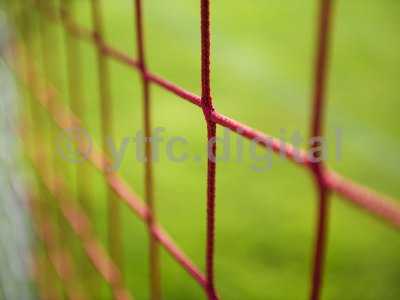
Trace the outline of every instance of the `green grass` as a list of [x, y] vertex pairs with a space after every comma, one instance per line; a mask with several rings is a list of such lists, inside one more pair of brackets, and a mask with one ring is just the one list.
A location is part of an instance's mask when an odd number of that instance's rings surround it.
[[[252, 162], [248, 156], [242, 163], [220, 163], [217, 172], [216, 280], [222, 299], [306, 299], [308, 294], [316, 203], [312, 179], [305, 171], [274, 155], [272, 170], [258, 174], [251, 169]], [[215, 106], [221, 112], [268, 133], [278, 135], [282, 127], [290, 133], [298, 129], [306, 137], [309, 125], [312, 88], [312, 66], [317, 8], [314, 0], [288, 1], [269, 0], [237, 1], [219, 0], [212, 4], [212, 81]], [[399, 175], [400, 127], [398, 121], [400, 90], [397, 85], [400, 74], [400, 28], [399, 24], [400, 2], [391, 0], [336, 1], [326, 125], [328, 141], [333, 139], [337, 127], [343, 131], [342, 161], [335, 161], [331, 155], [327, 163], [347, 176], [382, 192], [400, 198]], [[326, 273], [323, 294], [325, 299], [400, 299], [400, 234], [335, 196], [332, 203]], [[145, 1], [145, 25], [147, 57], [150, 69], [195, 93], [200, 94], [199, 1], [172, 0], [168, 1]], [[165, 156], [155, 166], [155, 173], [157, 209], [160, 221], [189, 256], [203, 269], [204, 260], [206, 164], [192, 161], [179, 164], [168, 161]], [[203, 149], [206, 131], [201, 110], [156, 87], [152, 87], [153, 126], [166, 127], [166, 136], [180, 135], [188, 139], [193, 154]], [[132, 135], [141, 128], [142, 116], [140, 81], [137, 72], [116, 62], [110, 62], [115, 124], [118, 139]], [[145, 227], [126, 209], [123, 214], [126, 283], [138, 299], [148, 299], [147, 242]], [[107, 41], [119, 49], [134, 55], [135, 49], [132, 1], [104, 1]], [[94, 48], [85, 42], [79, 42], [84, 58], [83, 82], [87, 113], [87, 125], [91, 133], [98, 138], [100, 129], [96, 57]], [[205, 299], [198, 286], [167, 254], [162, 253], [162, 274], [165, 299]], [[88, 193], [94, 210], [97, 233], [106, 241], [106, 200], [101, 177], [93, 172]], [[143, 166], [135, 160], [133, 144], [129, 144], [120, 172], [139, 195], [143, 196]], [[85, 0], [77, 3], [80, 23], [90, 26], [89, 7]], [[61, 57], [62, 40], [59, 35], [53, 50]], [[58, 81], [59, 89], [65, 90], [65, 74]], [[104, 293], [95, 299], [107, 298]]]

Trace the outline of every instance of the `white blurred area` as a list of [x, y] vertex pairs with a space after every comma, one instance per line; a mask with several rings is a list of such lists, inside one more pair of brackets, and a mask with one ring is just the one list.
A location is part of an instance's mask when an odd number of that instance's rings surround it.
[[35, 299], [33, 290], [30, 261], [31, 229], [25, 194], [23, 175], [22, 156], [17, 133], [17, 91], [14, 77], [5, 60], [5, 51], [11, 37], [5, 14], [0, 8], [0, 300], [26, 300]]

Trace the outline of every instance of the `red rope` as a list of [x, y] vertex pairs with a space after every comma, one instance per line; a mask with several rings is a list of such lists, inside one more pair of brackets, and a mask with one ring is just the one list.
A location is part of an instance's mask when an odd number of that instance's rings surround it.
[[[311, 126], [311, 138], [322, 138], [323, 132], [323, 123], [327, 76], [329, 40], [330, 36], [330, 25], [332, 10], [331, 0], [320, 0], [320, 11], [318, 31], [316, 57], [314, 75], [314, 93], [313, 110]], [[311, 300], [320, 300], [321, 292], [327, 237], [327, 232], [329, 212], [329, 198], [330, 191], [325, 184], [323, 176], [323, 171], [324, 167], [322, 153], [316, 153], [317, 162], [313, 164], [311, 169], [314, 175], [315, 179], [316, 190], [318, 195], [318, 208], [316, 218], [315, 238], [313, 264], [310, 297]], [[321, 146], [318, 141], [311, 146]]]
[[[373, 215], [382, 219], [399, 229], [400, 229], [400, 208], [396, 201], [378, 194], [352, 182], [348, 179], [341, 177], [332, 171], [325, 170], [324, 177], [325, 184], [332, 190], [359, 207], [366, 210]], [[31, 81], [25, 82], [30, 90], [36, 93], [34, 98], [45, 108], [60, 128], [64, 129], [68, 129], [72, 120], [78, 124], [81, 122], [61, 105], [55, 101], [56, 94], [54, 90], [42, 91], [38, 90], [35, 83], [38, 79], [36, 73], [32, 70], [28, 72], [32, 75], [25, 79]], [[160, 227], [152, 232], [163, 246], [171, 255], [201, 286], [205, 288], [207, 283], [205, 277], [190, 260], [175, 244]], [[142, 204], [138, 197], [133, 193], [129, 187], [116, 173], [106, 178], [109, 185], [114, 191], [129, 207], [141, 220], [145, 220], [149, 214], [146, 205]], [[244, 130], [238, 131], [245, 137], [251, 139], [258, 136], [263, 137], [265, 135], [238, 122], [223, 116], [218, 113], [214, 112], [214, 117], [221, 125], [231, 129], [236, 127]], [[103, 164], [103, 154], [93, 149], [89, 160], [100, 172], [105, 172]], [[295, 149], [292, 145], [288, 149]], [[298, 148], [296, 152], [302, 153]]]
[[[39, 104], [43, 106], [55, 123], [62, 129], [67, 130], [72, 125], [82, 129], [80, 120], [63, 106], [56, 101], [56, 93], [53, 89], [46, 92], [38, 91], [33, 99], [37, 100]], [[148, 219], [151, 214], [147, 205], [143, 204], [135, 194], [119, 175], [112, 173], [105, 177], [109, 186], [132, 211], [135, 214], [143, 221], [148, 222]], [[177, 246], [167, 234], [160, 226], [155, 224], [152, 233], [154, 236], [176, 261], [181, 264], [184, 268], [201, 286], [206, 287], [206, 278], [183, 252]], [[104, 174], [107, 172], [104, 165], [104, 161], [107, 155], [93, 147], [88, 160], [98, 171]], [[33, 81], [26, 81], [25, 84], [33, 91]], [[36, 72], [32, 69], [30, 72], [33, 78], [37, 78]]]
[[223, 115], [216, 111], [213, 111], [212, 116], [213, 120], [218, 124], [226, 128], [227, 128], [249, 140], [257, 142], [260, 146], [271, 150], [279, 154], [283, 153], [287, 159], [299, 165], [307, 168], [311, 168], [311, 162], [310, 162], [307, 154], [304, 150], [295, 148], [294, 146], [288, 143], [283, 147], [281, 140], [275, 137], [270, 136], [262, 132], [256, 130], [233, 119]]
[[95, 236], [92, 229], [90, 220], [80, 207], [77, 202], [69, 198], [69, 193], [64, 182], [60, 177], [54, 176], [49, 176], [49, 169], [42, 163], [42, 159], [36, 158], [30, 153], [28, 153], [33, 163], [35, 170], [38, 174], [43, 184], [56, 201], [57, 206], [64, 218], [73, 230], [74, 234], [78, 237], [87, 256], [97, 271], [110, 286], [115, 300], [129, 300], [131, 297], [124, 287], [122, 281], [122, 274], [118, 268], [108, 256]]
[[325, 170], [324, 175], [324, 180], [326, 187], [335, 192], [345, 200], [346, 200], [375, 216], [380, 218], [397, 229], [400, 229], [400, 204], [394, 199], [388, 198], [390, 197], [380, 195], [373, 191], [365, 187], [355, 183], [348, 179], [341, 176], [335, 172], [330, 170]]
[[[271, 149], [275, 152], [285, 154], [287, 158], [311, 171], [315, 178], [319, 202], [314, 253], [313, 270], [310, 298], [316, 300], [320, 298], [328, 218], [328, 192], [335, 192], [352, 203], [400, 229], [400, 207], [393, 199], [383, 196], [340, 176], [327, 168], [321, 163], [313, 163], [304, 150], [298, 149], [289, 144], [283, 145], [276, 139], [225, 116], [214, 110], [212, 102], [210, 86], [210, 5], [209, 0], [201, 0], [201, 81], [202, 93], [200, 97], [152, 73], [146, 68], [144, 53], [141, 8], [141, 0], [135, 0], [137, 23], [138, 60], [132, 59], [127, 55], [108, 45], [95, 34], [68, 21], [67, 29], [75, 36], [96, 44], [101, 50], [103, 56], [107, 56], [135, 69], [141, 72], [142, 77], [145, 107], [149, 102], [148, 86], [150, 82], [159, 86], [181, 98], [197, 106], [202, 108], [207, 125], [207, 139], [209, 143], [216, 137], [216, 124], [229, 129], [250, 140], [256, 140], [260, 146]], [[215, 160], [216, 146], [214, 142], [208, 151], [207, 174], [207, 231], [206, 254], [206, 275], [204, 276], [183, 253], [160, 227], [155, 224], [151, 204], [143, 205], [118, 175], [106, 176], [107, 183], [134, 212], [143, 220], [152, 225], [150, 233], [186, 270], [205, 290], [209, 299], [217, 299], [214, 280], [215, 200], [215, 177], [216, 167]], [[326, 86], [328, 46], [331, 14], [331, 0], [321, 0], [321, 5], [315, 67], [314, 97], [311, 130], [312, 136], [320, 136], [323, 132], [323, 121], [324, 97]], [[37, 91], [40, 103], [45, 106], [61, 128], [69, 126], [72, 116], [64, 112], [54, 101], [54, 91], [48, 90], [44, 92]], [[94, 152], [89, 159], [100, 172], [105, 172], [103, 162], [105, 154], [99, 152]], [[53, 20], [58, 20], [57, 16], [45, 7], [47, 15]], [[150, 128], [148, 105], [144, 112], [148, 128]]]
[[66, 291], [69, 300], [79, 300], [88, 299], [88, 297], [82, 293], [81, 289], [78, 290], [76, 279], [77, 277], [76, 264], [74, 264], [71, 254], [63, 247], [58, 247], [57, 243], [55, 243], [56, 237], [54, 225], [50, 222], [45, 209], [40, 209], [38, 206], [39, 199], [35, 194], [35, 197], [31, 197], [31, 202], [30, 200], [34, 228], [38, 237], [43, 243], [43, 247], [47, 255], [50, 262], [53, 266]]
[[[92, 20], [94, 28], [94, 41], [96, 42], [97, 50], [98, 84], [100, 100], [101, 128], [101, 140], [103, 149], [107, 151], [108, 147], [107, 143], [108, 139], [114, 137], [113, 118], [113, 103], [111, 95], [110, 76], [109, 65], [102, 48], [104, 37], [103, 18], [100, 0], [91, 0], [91, 6]], [[107, 211], [108, 231], [108, 248], [111, 256], [121, 270], [123, 266], [122, 232], [122, 223], [119, 203], [111, 191], [107, 188], [107, 203], [108, 207]], [[108, 167], [107, 160], [103, 161], [104, 166]], [[108, 173], [112, 172], [110, 168]]]
[[145, 153], [146, 157], [145, 166], [145, 199], [148, 205], [150, 212], [147, 221], [149, 237], [149, 242], [150, 290], [150, 300], [161, 300], [161, 285], [160, 262], [160, 257], [158, 241], [154, 236], [152, 232], [153, 232], [156, 219], [155, 203], [154, 199], [152, 149], [150, 140], [151, 138], [151, 110], [149, 80], [146, 74], [146, 63], [144, 43], [142, 4], [142, 0], [135, 0], [136, 25], [135, 23], [138, 64], [138, 67], [141, 74], [142, 89], [143, 95], [143, 123], [146, 142], [145, 143]]
[[215, 185], [216, 163], [215, 159], [216, 155], [216, 124], [212, 116], [214, 110], [211, 97], [210, 78], [210, 0], [201, 0], [201, 81], [202, 95], [201, 102], [207, 126], [207, 140], [208, 144], [207, 151], [208, 156], [207, 165], [207, 228], [206, 251], [206, 270], [207, 284], [206, 289], [207, 295], [210, 300], [218, 299], [215, 291], [214, 274], [214, 258], [215, 236]]

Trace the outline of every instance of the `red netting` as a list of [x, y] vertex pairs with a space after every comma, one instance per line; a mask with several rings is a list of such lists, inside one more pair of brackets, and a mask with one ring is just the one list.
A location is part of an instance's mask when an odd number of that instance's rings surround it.
[[[225, 127], [250, 140], [256, 140], [261, 147], [269, 148], [278, 153], [284, 153], [286, 157], [297, 165], [308, 169], [315, 180], [315, 187], [318, 192], [318, 213], [316, 219], [313, 267], [310, 294], [310, 299], [315, 300], [320, 298], [329, 210], [329, 197], [331, 193], [336, 193], [360, 208], [400, 229], [400, 208], [396, 202], [342, 177], [331, 170], [321, 161], [316, 163], [302, 150], [289, 145], [284, 145], [278, 140], [228, 117], [214, 110], [211, 92], [210, 67], [210, 0], [201, 0], [201, 96], [196, 95], [154, 74], [147, 68], [144, 41], [142, 7], [142, 0], [135, 0], [136, 24], [137, 60], [106, 44], [103, 37], [102, 14], [99, 0], [91, 0], [94, 31], [83, 28], [74, 23], [68, 9], [62, 5], [59, 10], [40, 0], [37, 8], [50, 19], [57, 22], [61, 21], [68, 35], [93, 43], [97, 48], [97, 54], [103, 142], [106, 136], [113, 134], [111, 115], [112, 99], [109, 89], [109, 73], [106, 58], [113, 59], [138, 71], [141, 76], [144, 111], [144, 126], [146, 138], [151, 136], [150, 104], [149, 88], [152, 83], [201, 108], [203, 112], [208, 141], [215, 139], [217, 126]], [[215, 204], [215, 185], [216, 163], [214, 159], [216, 151], [216, 142], [209, 149], [209, 156], [207, 168], [207, 197], [206, 201], [207, 217], [207, 233], [205, 253], [205, 274], [201, 271], [176, 245], [157, 222], [154, 211], [153, 180], [151, 154], [151, 143], [146, 143], [145, 185], [145, 204], [138, 198], [120, 176], [106, 170], [108, 154], [96, 149], [87, 158], [104, 176], [109, 188], [115, 195], [109, 194], [109, 237], [115, 248], [109, 250], [111, 258], [103, 251], [91, 232], [90, 220], [81, 208], [71, 206], [72, 201], [67, 201], [68, 194], [60, 178], [52, 178], [37, 154], [32, 155], [39, 176], [56, 199], [63, 215], [81, 241], [88, 256], [98, 271], [113, 289], [115, 299], [124, 299], [128, 297], [120, 278], [119, 265], [112, 262], [118, 260], [120, 241], [112, 237], [118, 229], [118, 206], [113, 198], [116, 194], [142, 220], [147, 223], [150, 240], [150, 289], [151, 299], [161, 299], [159, 256], [159, 245], [165, 248], [171, 255], [204, 289], [209, 300], [218, 299], [214, 276]], [[314, 76], [314, 100], [310, 136], [323, 136], [323, 121], [329, 45], [329, 37], [332, 15], [332, 0], [320, 0], [320, 7]], [[65, 129], [79, 125], [84, 113], [77, 108], [83, 103], [76, 104], [72, 109], [76, 116], [57, 101], [57, 92], [49, 85], [40, 81], [33, 65], [27, 58], [25, 81], [39, 102], [49, 113], [59, 127]], [[78, 55], [71, 40], [66, 50], [69, 56], [70, 76], [78, 76], [77, 63]], [[65, 272], [58, 266], [61, 279], [68, 281], [71, 271]], [[39, 232], [50, 229], [47, 221]], [[70, 92], [73, 97], [80, 97], [79, 93]], [[51, 243], [44, 238], [46, 244], [51, 248]], [[69, 87], [71, 91], [77, 89], [73, 85]], [[58, 259], [53, 259], [57, 268]], [[70, 257], [64, 261], [70, 262]]]

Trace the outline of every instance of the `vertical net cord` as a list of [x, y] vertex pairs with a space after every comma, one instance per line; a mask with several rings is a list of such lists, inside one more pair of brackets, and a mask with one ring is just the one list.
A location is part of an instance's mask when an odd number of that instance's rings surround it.
[[[49, 32], [52, 30], [48, 25], [44, 19], [39, 18], [39, 41], [40, 45], [39, 47], [40, 57], [42, 65], [43, 76], [45, 80], [41, 82], [44, 86], [40, 86], [42, 90], [47, 90], [50, 85], [50, 81], [57, 82], [55, 69], [56, 67], [54, 52], [48, 49], [52, 49], [48, 46], [51, 44], [55, 44], [54, 39], [53, 32]], [[52, 126], [51, 122], [49, 122], [49, 132], [50, 140], [49, 153], [41, 153], [41, 155], [46, 154], [50, 155], [50, 166], [51, 172], [53, 177], [55, 177], [57, 172], [57, 167], [56, 156], [53, 152], [55, 144], [56, 136], [55, 130]], [[49, 0], [37, 0], [36, 3], [38, 7], [38, 10], [45, 10], [48, 3], [45, 3]]]
[[[111, 176], [114, 172], [111, 165], [108, 165], [106, 157], [110, 157], [108, 143], [113, 137], [113, 133], [112, 102], [110, 88], [110, 73], [107, 59], [103, 52], [104, 36], [102, 14], [100, 0], [91, 0], [91, 8], [94, 31], [94, 38], [96, 43], [97, 49], [98, 77], [99, 89], [100, 94], [102, 146], [103, 150], [106, 154], [103, 158], [103, 165], [106, 170], [106, 177]], [[122, 231], [120, 211], [120, 206], [118, 201], [110, 188], [106, 185], [108, 205], [108, 246], [110, 255], [113, 261], [121, 271], [121, 277], [123, 274], [122, 252], [121, 235]]]
[[147, 71], [144, 41], [143, 18], [142, 0], [135, 0], [135, 17], [136, 21], [135, 25], [136, 33], [136, 42], [138, 62], [142, 85], [143, 118], [143, 122], [145, 142], [145, 200], [148, 205], [149, 210], [149, 214], [147, 217], [147, 221], [149, 236], [149, 251], [150, 299], [153, 300], [161, 300], [161, 282], [160, 259], [160, 248], [157, 240], [153, 233], [156, 220], [156, 212], [154, 196], [153, 169], [153, 164], [151, 138], [151, 105], [149, 81], [147, 77]]
[[[55, 60], [55, 55], [54, 51], [51, 51], [49, 45], [53, 46], [55, 45], [53, 28], [47, 25], [45, 20], [39, 18], [39, 49], [43, 71], [44, 79], [40, 88], [46, 91], [50, 85], [51, 80], [53, 84], [58, 83], [58, 73], [57, 64]], [[48, 125], [49, 135], [49, 141], [48, 152], [41, 150], [39, 155], [43, 164], [48, 164], [51, 175], [51, 185], [56, 188], [56, 178], [58, 171], [59, 162], [55, 153], [57, 134], [56, 129], [50, 120]], [[46, 194], [43, 208], [50, 211], [56, 224], [56, 229], [55, 245], [58, 251], [64, 240], [66, 233], [66, 229], [63, 224], [52, 197]], [[60, 281], [53, 277], [51, 273], [45, 277], [50, 278], [51, 282], [50, 285], [54, 285], [57, 292], [58, 296], [65, 298], [66, 296], [65, 290]], [[50, 0], [37, 0], [33, 3], [37, 4], [38, 11], [47, 9]], [[45, 157], [47, 155], [50, 157]]]
[[[311, 138], [322, 138], [323, 132], [323, 123], [327, 76], [328, 58], [332, 4], [332, 0], [320, 0], [320, 6], [318, 26], [317, 48], [315, 61], [314, 78], [313, 112], [312, 116], [311, 133]], [[329, 190], [325, 183], [323, 171], [324, 167], [322, 152], [317, 153], [317, 162], [313, 164], [312, 169], [315, 179], [316, 188], [318, 196], [318, 208], [316, 221], [313, 264], [310, 298], [312, 300], [319, 300], [321, 296], [321, 291], [325, 258], [326, 254], [327, 231], [329, 215]], [[317, 147], [322, 146], [317, 142], [310, 146]]]
[[[67, 65], [66, 71], [67, 75], [69, 103], [72, 111], [83, 121], [85, 108], [82, 95], [82, 73], [80, 49], [73, 36], [69, 33], [68, 28], [70, 24], [70, 21], [74, 14], [74, 3], [70, 0], [61, 0], [59, 3], [59, 7], [64, 36], [64, 46], [66, 51]], [[91, 210], [87, 195], [89, 190], [87, 169], [84, 161], [80, 161], [75, 168], [75, 174], [76, 196], [78, 201], [89, 216], [91, 215]], [[83, 274], [79, 274], [78, 280], [82, 280], [83, 277], [91, 297], [95, 297], [95, 288], [92, 274], [90, 268], [85, 264], [80, 266]], [[71, 119], [69, 127], [73, 134], [77, 134], [79, 139], [81, 137], [83, 126], [77, 128]], [[85, 145], [80, 146], [83, 143], [78, 143], [78, 150], [80, 154], [83, 154]]]
[[206, 255], [206, 278], [207, 282], [206, 287], [206, 292], [209, 299], [212, 300], [218, 299], [216, 294], [214, 280], [214, 255], [215, 233], [215, 199], [216, 149], [216, 124], [212, 117], [213, 111], [214, 111], [211, 94], [210, 81], [210, 0], [201, 0], [201, 76], [202, 98], [202, 107], [207, 125], [207, 220]]
[[[64, 46], [66, 50], [67, 66], [68, 91], [71, 110], [77, 115], [80, 120], [84, 120], [85, 105], [83, 101], [82, 92], [82, 74], [80, 50], [78, 44], [74, 41], [74, 37], [69, 33], [68, 29], [71, 18], [74, 14], [73, 7], [73, 3], [69, 0], [60, 1], [60, 5], [61, 25], [63, 26], [64, 36]], [[89, 205], [85, 196], [88, 187], [87, 182], [86, 169], [83, 165], [83, 163], [78, 163], [75, 170], [77, 194], [78, 200], [87, 211], [89, 211]], [[73, 125], [71, 121], [71, 130], [78, 130], [77, 134], [82, 134], [83, 128], [72, 128]], [[82, 149], [78, 150], [82, 153]]]

